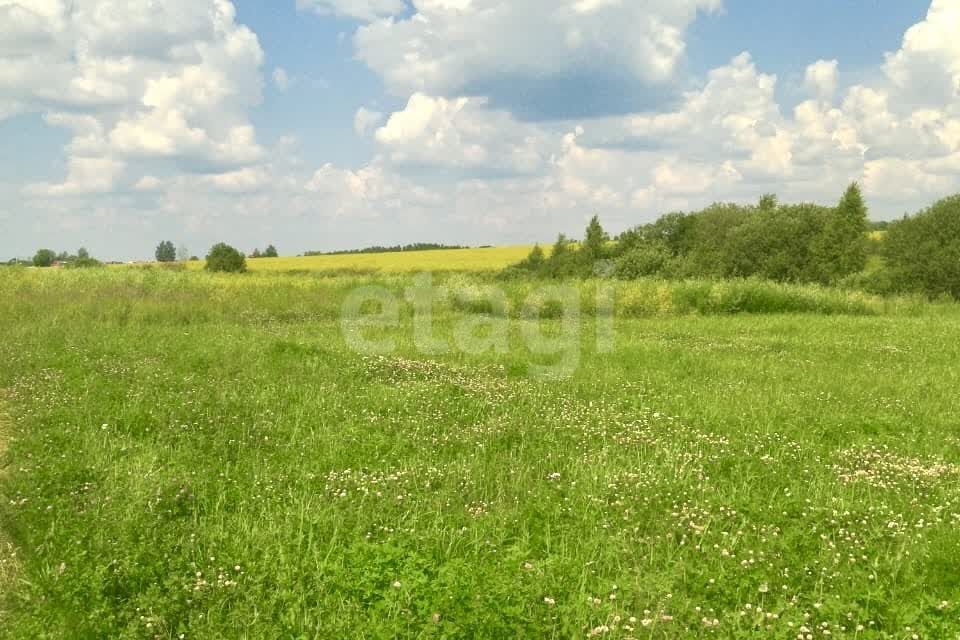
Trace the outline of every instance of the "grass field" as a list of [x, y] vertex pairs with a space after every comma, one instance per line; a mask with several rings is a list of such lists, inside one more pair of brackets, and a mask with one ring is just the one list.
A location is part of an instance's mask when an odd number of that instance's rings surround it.
[[[534, 282], [507, 282], [472, 274], [437, 276], [453, 292], [436, 307], [429, 354], [409, 302], [400, 303], [396, 322], [366, 329], [357, 319], [342, 323], [344, 302], [361, 287], [403, 300], [413, 275], [252, 274], [228, 276], [158, 270], [0, 270], [0, 387], [11, 425], [0, 499], [0, 525], [18, 549], [0, 557], [17, 576], [5, 586], [0, 638], [956, 638], [960, 632], [960, 425], [960, 308], [814, 288], [756, 283], [644, 282], [612, 285], [614, 344], [594, 338], [609, 328], [599, 301], [609, 282], [571, 284], [581, 301], [581, 320], [570, 326]], [[492, 333], [495, 318], [506, 324], [507, 348], [483, 353], [456, 347], [466, 330]], [[395, 342], [387, 354], [359, 354], [349, 346], [356, 333]], [[573, 327], [561, 349], [546, 354], [529, 337], [534, 328], [553, 340]], [[576, 364], [561, 378], [532, 375], [574, 352]], [[534, 299], [547, 319], [531, 320], [520, 309]], [[491, 286], [503, 286], [505, 304], [484, 302]]]
[[[248, 268], [252, 271], [361, 271], [384, 272], [445, 271], [497, 271], [520, 261], [530, 253], [532, 245], [518, 246], [382, 253], [265, 258], [247, 258]], [[187, 263], [191, 269], [202, 269], [204, 262]]]

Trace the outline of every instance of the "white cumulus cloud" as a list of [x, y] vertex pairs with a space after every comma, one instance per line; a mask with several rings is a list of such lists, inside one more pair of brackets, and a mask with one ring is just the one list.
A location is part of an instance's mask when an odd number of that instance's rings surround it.
[[29, 192], [56, 195], [110, 191], [126, 180], [130, 186], [141, 176], [127, 175], [137, 163], [152, 159], [175, 160], [204, 165], [240, 165], [254, 161], [263, 153], [245, 111], [260, 100], [262, 51], [255, 33], [235, 22], [235, 8], [229, 0], [168, 0], [161, 3], [148, 0], [87, 0], [81, 3], [64, 0], [0, 0], [0, 22], [6, 30], [0, 44], [0, 117], [26, 112], [43, 112], [48, 123], [67, 128], [74, 137], [68, 147], [68, 173], [63, 184], [34, 185]]
[[[357, 56], [383, 78], [392, 92], [407, 96], [419, 91], [433, 96], [488, 95], [500, 102], [523, 98], [518, 93], [534, 91], [537, 83], [546, 84], [544, 91], [555, 84], [573, 89], [572, 79], [585, 79], [626, 87], [634, 83], [645, 86], [660, 86], [672, 80], [686, 50], [685, 31], [700, 11], [713, 11], [721, 8], [721, 0], [524, 0], [412, 0], [413, 12], [411, 16], [373, 22], [358, 29], [354, 39]], [[572, 101], [584, 96], [570, 95], [565, 98]]]

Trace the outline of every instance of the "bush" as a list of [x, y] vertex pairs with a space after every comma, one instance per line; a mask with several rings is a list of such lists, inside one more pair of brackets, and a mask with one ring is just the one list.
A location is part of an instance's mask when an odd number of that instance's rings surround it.
[[668, 266], [673, 257], [664, 242], [657, 241], [640, 244], [619, 257], [616, 261], [615, 274], [622, 279], [635, 279], [650, 276], [664, 274], [669, 271]]
[[891, 224], [884, 239], [883, 253], [892, 287], [900, 291], [914, 291], [921, 292], [932, 298], [946, 294], [960, 300], [960, 194], [942, 200], [918, 214]]
[[212, 247], [206, 259], [205, 269], [212, 272], [220, 272], [241, 273], [246, 271], [246, 263], [245, 256], [236, 249], [224, 243], [218, 243]]
[[75, 269], [78, 268], [93, 268], [102, 267], [103, 265], [100, 261], [87, 255], [86, 257], [79, 257], [67, 263], [66, 267]]
[[39, 249], [33, 258], [33, 265], [37, 267], [48, 267], [52, 266], [57, 257], [55, 252], [49, 249]]

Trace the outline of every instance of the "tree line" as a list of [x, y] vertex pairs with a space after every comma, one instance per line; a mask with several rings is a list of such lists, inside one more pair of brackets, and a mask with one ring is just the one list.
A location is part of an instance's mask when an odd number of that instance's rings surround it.
[[[80, 248], [76, 254], [65, 252], [58, 253], [50, 249], [43, 248], [38, 250], [30, 260], [15, 259], [8, 261], [9, 265], [30, 265], [43, 268], [58, 266], [70, 268], [101, 267], [103, 263], [92, 257], [86, 248]], [[226, 243], [218, 243], [211, 248], [206, 257], [205, 269], [209, 271], [222, 272], [243, 272], [247, 270], [246, 255]], [[185, 246], [175, 247], [171, 240], [160, 241], [155, 250], [155, 258], [158, 263], [165, 265], [199, 260], [198, 256], [190, 256]], [[250, 257], [275, 258], [279, 256], [277, 249], [271, 244], [264, 250], [255, 249]]]
[[649, 224], [639, 225], [611, 239], [596, 216], [589, 222], [583, 241], [575, 243], [561, 234], [548, 254], [537, 245], [523, 261], [507, 270], [506, 274], [558, 278], [609, 275], [625, 279], [652, 277], [675, 279], [700, 278], [760, 278], [774, 281], [846, 286], [880, 294], [918, 292], [932, 296], [947, 295], [960, 299], [960, 195], [944, 199], [915, 215], [887, 223], [871, 223], [859, 185], [849, 186], [836, 206], [828, 207], [809, 203], [783, 204], [773, 195], [765, 195], [754, 205], [715, 203], [700, 211], [670, 213]]
[[86, 248], [81, 247], [74, 255], [64, 251], [59, 253], [47, 248], [38, 250], [31, 260], [27, 261], [23, 261], [15, 259], [10, 261], [10, 264], [20, 264], [24, 263], [31, 264], [38, 267], [48, 267], [58, 264], [68, 267], [75, 268], [81, 268], [103, 266], [100, 261], [92, 257]]
[[302, 255], [306, 256], [335, 255], [346, 255], [380, 253], [389, 253], [413, 251], [422, 251], [443, 250], [466, 249], [470, 247], [455, 245], [448, 245], [432, 243], [412, 243], [414, 244], [398, 245], [385, 247], [383, 246], [373, 246], [360, 249], [356, 249], [324, 252], [322, 251], [307, 251]]

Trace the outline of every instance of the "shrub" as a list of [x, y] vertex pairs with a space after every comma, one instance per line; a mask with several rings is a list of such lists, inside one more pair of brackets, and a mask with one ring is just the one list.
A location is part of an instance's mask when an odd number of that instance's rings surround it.
[[86, 257], [78, 257], [65, 265], [69, 268], [93, 268], [102, 267], [103, 265], [100, 261], [87, 255]]
[[246, 263], [245, 256], [236, 249], [231, 246], [224, 243], [218, 243], [212, 247], [206, 259], [206, 270], [213, 272], [222, 272], [241, 273], [246, 271]]
[[39, 249], [33, 257], [33, 265], [37, 267], [51, 267], [56, 259], [56, 253], [49, 249]]
[[624, 279], [633, 279], [656, 275], [664, 275], [672, 258], [671, 254], [665, 243], [658, 241], [640, 244], [619, 257], [616, 261], [615, 273], [617, 277]]

